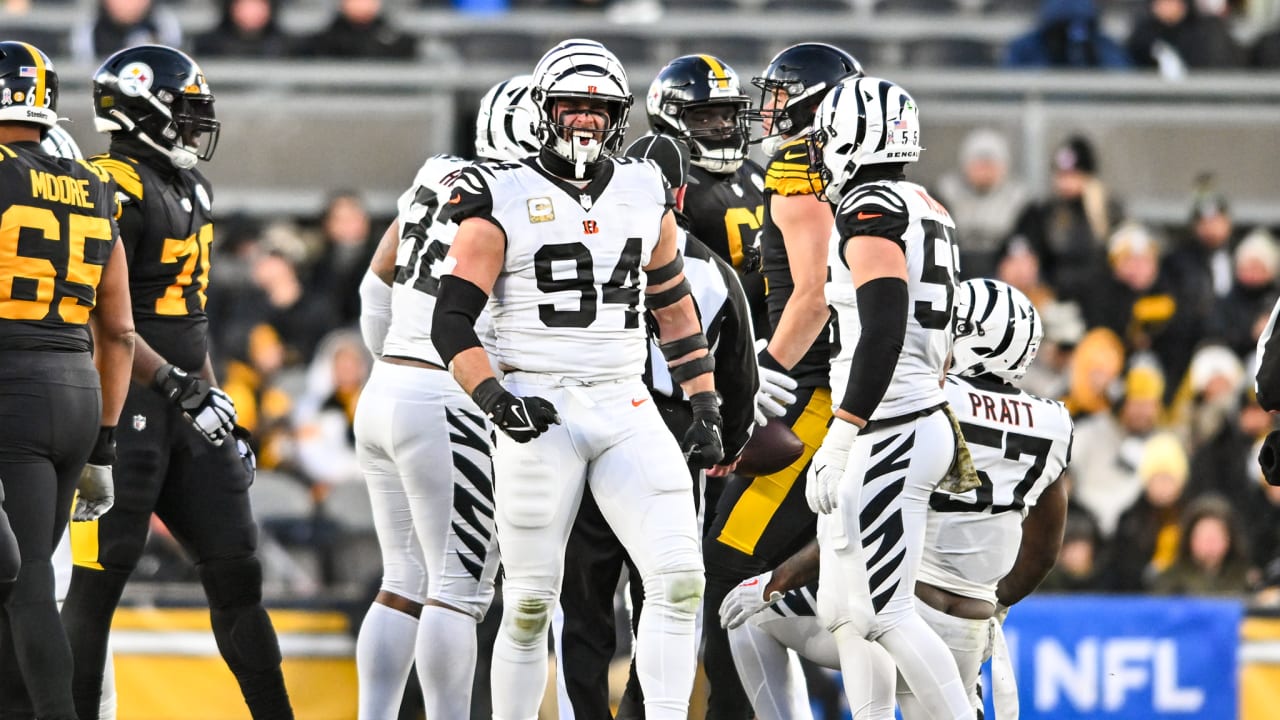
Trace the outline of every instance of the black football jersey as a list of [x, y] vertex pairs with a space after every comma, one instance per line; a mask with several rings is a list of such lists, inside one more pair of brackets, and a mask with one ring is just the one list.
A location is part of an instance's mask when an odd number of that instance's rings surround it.
[[8, 350], [86, 352], [92, 347], [87, 322], [96, 301], [96, 290], [118, 234], [115, 219], [118, 209], [111, 178], [84, 161], [63, 159], [49, 155], [35, 141], [0, 145], [0, 347]]
[[[821, 185], [817, 175], [811, 168], [805, 138], [798, 138], [783, 145], [769, 162], [765, 176], [765, 207], [760, 240], [762, 269], [766, 284], [766, 300], [770, 321], [775, 327], [794, 288], [786, 249], [781, 232], [772, 220], [769, 208], [770, 203], [775, 196], [813, 194]], [[789, 373], [801, 387], [828, 387], [831, 356], [828, 330], [824, 329], [807, 352]]]
[[765, 301], [764, 280], [760, 272], [759, 251], [759, 237], [764, 215], [764, 170], [748, 159], [732, 174], [715, 174], [696, 166], [691, 167], [684, 199], [683, 214], [689, 219], [691, 232], [709, 248], [737, 270], [750, 308], [756, 336], [769, 336], [770, 326]]
[[200, 371], [208, 351], [208, 323], [205, 307], [213, 238], [211, 185], [197, 170], [160, 170], [114, 150], [107, 154], [93, 157], [92, 162], [115, 178], [122, 205], [120, 231], [128, 259], [133, 313], [136, 330], [149, 345], [170, 362], [188, 371]]

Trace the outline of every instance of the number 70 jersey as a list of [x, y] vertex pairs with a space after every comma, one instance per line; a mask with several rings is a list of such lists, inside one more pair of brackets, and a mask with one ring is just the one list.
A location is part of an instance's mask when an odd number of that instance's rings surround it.
[[648, 350], [645, 324], [641, 318], [645, 266], [658, 242], [669, 194], [657, 166], [650, 161], [610, 158], [584, 190], [549, 175], [533, 158], [520, 163], [481, 163], [466, 170], [455, 184], [448, 204], [458, 207], [449, 215], [458, 222], [473, 217], [485, 218], [503, 230], [506, 242], [503, 264], [493, 290], [490, 310], [494, 333], [493, 355], [501, 366], [528, 372], [553, 374], [588, 383], [642, 377]]
[[903, 181], [878, 181], [856, 186], [837, 206], [828, 259], [827, 301], [833, 310], [831, 384], [834, 399], [843, 397], [849, 379], [852, 357], [862, 331], [856, 293], [844, 252], [851, 238], [866, 236], [885, 238], [899, 245], [906, 257], [909, 304], [905, 339], [890, 385], [871, 419], [893, 418], [940, 404], [944, 399], [939, 386], [952, 343], [952, 309], [959, 261], [953, 240], [955, 226], [946, 210], [919, 185]]

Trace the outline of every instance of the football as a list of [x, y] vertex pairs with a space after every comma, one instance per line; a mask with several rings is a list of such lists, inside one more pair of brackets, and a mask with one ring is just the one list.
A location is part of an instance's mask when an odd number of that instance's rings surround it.
[[770, 418], [766, 425], [756, 427], [752, 435], [744, 448], [735, 472], [743, 476], [754, 477], [768, 475], [781, 471], [801, 457], [805, 448], [804, 444], [785, 422], [778, 418]]

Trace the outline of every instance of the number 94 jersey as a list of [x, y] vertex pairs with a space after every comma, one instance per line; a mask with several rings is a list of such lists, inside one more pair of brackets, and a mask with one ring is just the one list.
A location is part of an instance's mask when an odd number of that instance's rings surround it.
[[833, 397], [842, 397], [848, 382], [852, 357], [861, 333], [856, 292], [844, 254], [848, 241], [861, 236], [883, 237], [899, 245], [905, 255], [907, 266], [909, 306], [904, 343], [889, 387], [871, 419], [893, 418], [940, 404], [944, 400], [939, 385], [951, 347], [952, 306], [959, 260], [953, 241], [955, 226], [946, 210], [919, 185], [896, 179], [861, 184], [842, 199], [835, 211], [835, 227], [829, 249], [826, 297], [834, 312], [832, 329], [833, 353], [830, 376]]
[[640, 317], [645, 265], [658, 241], [662, 219], [670, 204], [670, 194], [656, 165], [650, 160], [611, 158], [606, 161], [583, 190], [545, 172], [534, 158], [518, 163], [482, 163], [465, 170], [454, 185], [446, 216], [458, 222], [471, 217], [485, 218], [503, 230], [506, 238], [505, 256], [489, 305], [494, 331], [494, 357], [503, 368], [557, 375], [587, 383], [642, 377], [648, 352], [645, 326]]
[[931, 494], [925, 549], [918, 579], [954, 593], [995, 603], [996, 584], [1012, 568], [1021, 544], [1023, 519], [1049, 485], [1056, 481], [1069, 464], [1074, 426], [1063, 403], [1038, 397], [1004, 383], [977, 378], [948, 376], [943, 390], [957, 417], [982, 485], [959, 495], [936, 491]]

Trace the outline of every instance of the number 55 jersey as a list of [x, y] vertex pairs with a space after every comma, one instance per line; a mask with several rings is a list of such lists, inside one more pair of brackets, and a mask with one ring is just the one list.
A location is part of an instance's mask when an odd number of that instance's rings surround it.
[[884, 238], [898, 244], [905, 256], [910, 304], [904, 341], [890, 384], [870, 420], [895, 418], [942, 404], [943, 398], [939, 385], [951, 346], [951, 321], [958, 263], [953, 240], [955, 226], [946, 210], [928, 195], [922, 186], [899, 180], [862, 183], [842, 199], [835, 211], [836, 220], [829, 251], [826, 296], [834, 312], [830, 380], [834, 398], [843, 397], [848, 382], [853, 357], [861, 332], [856, 290], [844, 255], [848, 242], [866, 242], [866, 236]]
[[943, 392], [957, 417], [982, 485], [959, 495], [936, 491], [931, 494], [924, 555], [917, 580], [965, 596], [996, 603], [996, 584], [1013, 566], [1021, 544], [1023, 519], [1047, 487], [1057, 480], [1070, 462], [1073, 424], [1063, 403], [1035, 396], [998, 381], [949, 375]]

